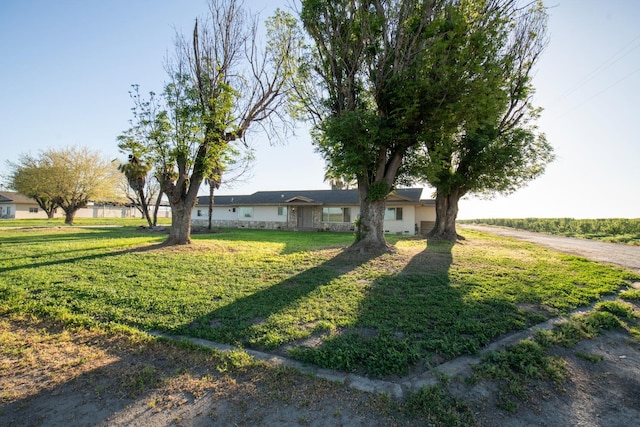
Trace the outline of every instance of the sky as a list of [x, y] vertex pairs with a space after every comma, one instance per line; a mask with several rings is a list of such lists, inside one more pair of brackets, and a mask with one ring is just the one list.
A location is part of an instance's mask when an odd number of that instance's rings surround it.
[[[129, 127], [132, 103], [128, 93], [132, 84], [139, 84], [142, 92], [161, 91], [167, 77], [163, 64], [166, 57], [171, 55], [176, 32], [190, 33], [196, 17], [206, 15], [207, 0], [0, 0], [0, 178], [6, 170], [6, 161], [16, 162], [21, 154], [36, 154], [42, 149], [82, 146], [101, 151], [109, 158], [127, 159], [117, 148], [116, 137]], [[459, 219], [486, 218], [559, 217], [587, 218], [640, 217], [640, 29], [640, 0], [547, 0], [550, 42], [537, 66], [533, 82], [536, 89], [535, 104], [544, 109], [537, 125], [553, 146], [557, 157], [543, 176], [511, 195], [485, 200], [469, 197], [460, 201]], [[248, 194], [264, 190], [312, 190], [330, 188], [324, 181], [324, 162], [312, 145], [308, 127], [303, 124], [283, 143], [270, 142], [264, 134], [253, 132], [249, 143], [257, 149], [251, 178], [230, 188], [221, 188], [216, 194]], [[259, 1], [245, 0], [245, 6], [265, 19], [277, 6], [287, 9], [290, 0]], [[432, 198], [434, 190], [426, 187], [422, 198]], [[203, 186], [201, 195], [209, 191]]]

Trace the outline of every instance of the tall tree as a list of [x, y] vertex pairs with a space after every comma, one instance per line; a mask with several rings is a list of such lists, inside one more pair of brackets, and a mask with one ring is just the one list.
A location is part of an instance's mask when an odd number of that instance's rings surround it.
[[503, 90], [505, 57], [503, 53], [511, 35], [509, 30], [517, 16], [517, 0], [388, 0], [339, 0], [303, 0], [301, 18], [314, 43], [310, 64], [300, 70], [305, 78], [298, 80], [316, 82], [318, 90], [304, 86], [297, 91], [303, 99], [301, 103], [316, 121], [314, 140], [327, 161], [338, 173], [357, 176], [361, 213], [356, 241], [351, 248], [361, 251], [383, 251], [387, 249], [383, 231], [385, 199], [396, 185], [424, 179], [426, 164], [442, 161], [447, 141], [455, 139], [463, 127], [476, 127], [502, 111], [507, 98]]
[[96, 151], [92, 151], [85, 147], [68, 147], [59, 149], [50, 148], [41, 152], [39, 156], [33, 159], [37, 165], [38, 172], [31, 176], [39, 179], [42, 190], [42, 195], [60, 207], [65, 213], [65, 223], [71, 225], [77, 211], [81, 208], [86, 207], [89, 201], [107, 203], [119, 203], [124, 199], [118, 187], [121, 175], [118, 171], [115, 163], [108, 160], [100, 153]]
[[149, 156], [154, 158], [162, 189], [167, 196], [172, 210], [172, 226], [166, 244], [190, 244], [191, 212], [197, 201], [197, 194], [204, 179], [214, 175], [214, 170], [225, 150], [232, 141], [243, 140], [254, 124], [269, 130], [281, 118], [291, 75], [295, 68], [294, 53], [300, 38], [296, 35], [295, 18], [279, 10], [266, 23], [267, 42], [262, 49], [257, 40], [258, 25], [257, 19], [249, 15], [236, 0], [211, 0], [206, 22], [197, 21], [191, 38], [179, 37], [176, 44], [176, 57], [167, 67], [170, 79], [162, 96], [164, 107], [152, 113], [153, 103], [145, 101], [138, 104], [148, 126], [140, 133], [135, 125], [127, 134], [137, 136], [128, 140], [145, 146]]
[[[481, 85], [467, 95], [471, 98], [483, 101], [474, 120], [461, 121], [456, 132], [431, 141], [425, 145], [428, 149], [423, 176], [436, 190], [436, 225], [428, 236], [435, 239], [454, 241], [458, 238], [455, 225], [459, 200], [468, 193], [490, 197], [496, 194], [508, 194], [520, 188], [543, 173], [548, 163], [554, 159], [552, 146], [533, 124], [540, 111], [532, 106], [533, 88], [531, 82], [531, 72], [547, 43], [546, 28], [547, 16], [541, 2], [529, 3], [521, 7], [517, 2], [487, 2], [481, 13], [497, 13], [490, 9], [500, 7], [498, 15], [504, 18], [494, 24], [491, 35], [483, 40], [484, 50], [491, 53], [491, 60], [484, 63], [484, 75], [491, 75], [491, 84], [486, 88]], [[467, 32], [473, 34], [473, 23], [468, 20], [464, 23]]]
[[[311, 65], [301, 70], [311, 75], [298, 81], [317, 82], [320, 90], [298, 89], [306, 99], [302, 103], [316, 120], [314, 138], [319, 150], [333, 169], [339, 174], [356, 177], [360, 196], [360, 215], [353, 251], [376, 252], [388, 250], [383, 227], [386, 198], [397, 184], [399, 176], [410, 172], [402, 167], [410, 150], [421, 144], [421, 131], [428, 128], [435, 134], [451, 132], [455, 126], [454, 116], [461, 112], [460, 100], [464, 87], [454, 87], [456, 75], [442, 56], [449, 57], [450, 64], [460, 59], [449, 16], [458, 3], [452, 1], [382, 0], [304, 0], [301, 15], [305, 28], [314, 42]], [[474, 65], [459, 61], [460, 74]], [[424, 76], [419, 87], [415, 79], [417, 72]], [[315, 100], [307, 95], [320, 94]]]
[[52, 170], [39, 158], [28, 154], [24, 154], [19, 158], [18, 163], [8, 162], [9, 173], [8, 180], [8, 187], [26, 196], [33, 198], [45, 213], [49, 219], [53, 218], [55, 211], [58, 206], [54, 200], [50, 192], [51, 188]]
[[224, 184], [227, 188], [247, 178], [254, 159], [254, 150], [247, 146], [243, 152], [236, 144], [229, 144], [226, 148], [225, 152], [219, 158], [210, 175], [204, 179], [204, 182], [209, 188], [208, 225], [208, 230], [212, 230], [213, 224], [214, 192]]

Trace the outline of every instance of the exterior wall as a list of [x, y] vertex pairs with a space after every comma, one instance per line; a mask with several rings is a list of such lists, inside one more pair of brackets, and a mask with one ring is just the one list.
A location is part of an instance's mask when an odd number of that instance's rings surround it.
[[420, 235], [425, 235], [435, 227], [436, 213], [435, 206], [420, 206], [416, 208], [416, 222], [418, 226]]
[[[31, 219], [46, 219], [47, 217], [46, 213], [35, 203], [33, 205], [21, 204], [10, 204], [2, 205], [2, 213], [0, 216], [0, 218]], [[31, 212], [29, 211], [34, 208], [37, 209], [37, 212]], [[7, 210], [9, 211], [7, 214]]]
[[351, 232], [355, 231], [355, 220], [359, 217], [360, 213], [359, 206], [338, 206], [344, 208], [350, 208], [350, 222], [322, 222], [322, 207], [317, 207], [318, 213], [318, 222], [319, 226], [318, 228], [326, 231], [341, 232]]
[[404, 234], [413, 235], [416, 233], [415, 212], [415, 206], [387, 204], [385, 208], [402, 208], [402, 220], [384, 220], [384, 232], [391, 234]]
[[[219, 227], [258, 229], [283, 229], [296, 230], [298, 225], [297, 218], [297, 209], [293, 206], [287, 206], [287, 216], [277, 216], [278, 206], [254, 206], [253, 218], [249, 219], [239, 218], [239, 209], [226, 206], [220, 207], [214, 207], [212, 226]], [[385, 220], [384, 225], [384, 233], [414, 235], [420, 231], [422, 221], [435, 222], [435, 206], [427, 206], [401, 205], [391, 203], [386, 207], [401, 207], [403, 211], [403, 220]], [[313, 220], [313, 229], [318, 230], [338, 232], [352, 232], [356, 229], [354, 223], [360, 212], [359, 206], [339, 206], [351, 208], [351, 222], [322, 222], [322, 206], [312, 206]], [[203, 227], [208, 226], [208, 207], [199, 205], [192, 211], [192, 225]], [[196, 215], [200, 209], [201, 216]]]
[[[79, 209], [74, 216], [77, 218], [127, 218], [139, 216], [142, 216], [137, 209], [133, 207], [97, 206], [88, 206], [88, 207]], [[59, 214], [62, 210], [58, 207], [58, 212]]]
[[[214, 206], [212, 216], [212, 226], [217, 227], [250, 228], [281, 229], [290, 228], [290, 223], [291, 209], [285, 206], [285, 215], [278, 215], [278, 206], [253, 206], [253, 216], [250, 218], [241, 218], [239, 215], [240, 207], [230, 207], [226, 206], [218, 207]], [[199, 205], [192, 211], [191, 221], [194, 226], [208, 226], [208, 207]]]
[[432, 222], [436, 220], [436, 213], [435, 206], [420, 206], [416, 208], [416, 220], [419, 224], [420, 221], [432, 221]]

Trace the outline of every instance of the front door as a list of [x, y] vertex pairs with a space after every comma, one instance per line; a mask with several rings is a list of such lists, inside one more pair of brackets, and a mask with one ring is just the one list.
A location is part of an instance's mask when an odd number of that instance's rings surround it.
[[297, 228], [302, 229], [309, 229], [313, 228], [313, 207], [297, 207]]

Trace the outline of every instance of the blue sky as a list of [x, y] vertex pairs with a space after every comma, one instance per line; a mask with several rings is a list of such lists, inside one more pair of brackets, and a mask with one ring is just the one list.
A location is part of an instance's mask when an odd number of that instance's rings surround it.
[[[128, 127], [131, 104], [128, 92], [132, 83], [140, 84], [143, 91], [160, 91], [166, 78], [162, 59], [172, 52], [175, 31], [190, 32], [195, 18], [206, 13], [206, 0], [120, 0], [98, 1], [74, 0], [3, 0], [0, 4], [0, 94], [0, 170], [4, 169], [6, 160], [16, 161], [21, 153], [35, 154], [43, 148], [78, 145], [100, 150], [112, 158], [123, 157], [116, 148], [116, 136]], [[549, 166], [547, 173], [513, 195], [490, 200], [466, 199], [460, 203], [460, 218], [501, 217], [640, 217], [640, 105], [640, 0], [550, 0], [545, 3], [549, 10], [550, 43], [538, 65], [534, 83], [537, 89], [536, 104], [544, 109], [538, 124], [556, 150], [557, 160]], [[286, 144], [273, 146], [261, 134], [253, 133], [251, 142], [258, 150], [252, 179], [233, 188], [222, 188], [220, 194], [241, 194], [264, 190], [329, 188], [323, 181], [323, 161], [313, 148], [306, 128], [302, 125]], [[265, 18], [278, 3], [286, 9], [287, 0], [264, 2], [252, 0], [244, 3]]]

